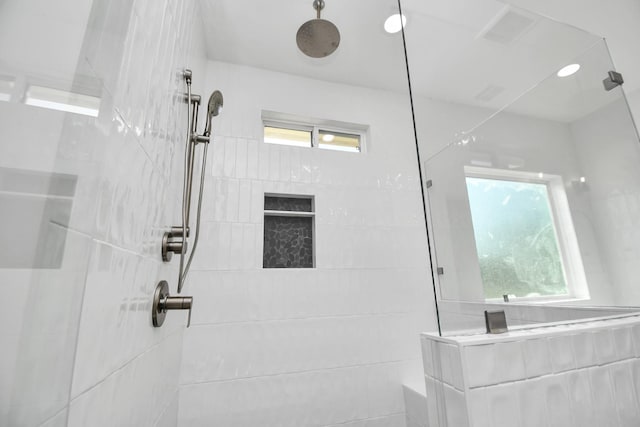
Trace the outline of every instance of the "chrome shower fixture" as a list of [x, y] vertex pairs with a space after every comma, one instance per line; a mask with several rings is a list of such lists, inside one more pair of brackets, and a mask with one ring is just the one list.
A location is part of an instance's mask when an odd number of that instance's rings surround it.
[[331, 55], [338, 47], [340, 43], [340, 34], [336, 26], [331, 22], [327, 20], [321, 19], [321, 11], [325, 6], [325, 0], [313, 0], [313, 6], [317, 13], [317, 18], [305, 22], [298, 30], [296, 36], [296, 41], [299, 48], [305, 55], [314, 58], [322, 58]]
[[[223, 104], [222, 92], [215, 90], [209, 99], [204, 134], [197, 134], [197, 121], [201, 97], [191, 93], [191, 86], [192, 74], [191, 70], [186, 69], [183, 74], [187, 89], [185, 98], [187, 105], [188, 128], [184, 164], [184, 178], [182, 204], [182, 225], [171, 227], [170, 231], [164, 233], [162, 244], [162, 255], [163, 261], [167, 262], [171, 260], [173, 253], [180, 254], [180, 261], [177, 293], [181, 292], [189, 270], [198, 244], [204, 184], [205, 180], [207, 153], [212, 128], [211, 123], [213, 117], [218, 115]], [[195, 152], [198, 144], [204, 144], [201, 160], [200, 184], [197, 205], [196, 226], [193, 244], [185, 266], [185, 259], [187, 251], [187, 240], [190, 236], [190, 217], [195, 159]]]
[[193, 304], [193, 297], [189, 296], [181, 297], [175, 297], [170, 295], [169, 286], [166, 281], [162, 280], [157, 284], [152, 303], [152, 323], [154, 327], [159, 327], [163, 325], [168, 310], [188, 310], [188, 314], [187, 327], [190, 327], [191, 319], [191, 312]]

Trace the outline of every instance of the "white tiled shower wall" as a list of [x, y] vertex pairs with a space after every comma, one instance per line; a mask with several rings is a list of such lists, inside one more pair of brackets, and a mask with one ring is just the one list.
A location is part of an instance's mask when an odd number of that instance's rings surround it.
[[[4, 1], [1, 15], [2, 74], [15, 78], [15, 90], [9, 102], [0, 102], [0, 166], [30, 173], [65, 173], [77, 178], [70, 217], [65, 223], [46, 225], [66, 233], [65, 246], [51, 249], [65, 252], [62, 264], [58, 269], [7, 268], [0, 271], [0, 289], [4, 295], [12, 295], [12, 304], [0, 313], [4, 336], [8, 337], [0, 357], [0, 424], [29, 426], [176, 425], [178, 374], [185, 316], [170, 316], [162, 329], [151, 327], [150, 302], [157, 280], [167, 278], [174, 288], [175, 266], [164, 266], [160, 259], [160, 234], [178, 219], [180, 169], [173, 164], [181, 158], [187, 110], [176, 94], [185, 90], [178, 72], [186, 66], [194, 67], [194, 82], [204, 82], [204, 51], [201, 25], [194, 2], [97, 0], [91, 3], [71, 0], [53, 3], [34, 1]], [[99, 116], [95, 118], [23, 105], [22, 92], [29, 83], [75, 92], [88, 90], [101, 98]], [[10, 197], [22, 197], [11, 190], [18, 183], [3, 183]], [[24, 31], [26, 23], [39, 29], [32, 32]], [[31, 227], [18, 221], [15, 227]]]
[[[419, 331], [435, 329], [426, 242], [408, 98], [398, 94], [313, 80], [257, 69], [209, 61], [207, 94], [218, 88], [225, 94], [225, 105], [219, 117], [215, 118], [204, 214], [203, 238], [185, 291], [195, 297], [192, 327], [186, 331], [181, 378], [179, 426], [233, 425], [325, 426], [338, 424], [352, 426], [404, 426], [402, 382], [421, 376]], [[315, 229], [316, 269], [262, 269], [264, 192], [315, 195]], [[359, 154], [265, 144], [262, 140], [261, 109], [370, 125], [365, 152]]]

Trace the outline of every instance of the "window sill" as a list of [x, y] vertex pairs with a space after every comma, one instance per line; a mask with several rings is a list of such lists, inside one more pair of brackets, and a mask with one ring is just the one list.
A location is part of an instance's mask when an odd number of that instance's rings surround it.
[[590, 301], [591, 297], [575, 297], [567, 295], [556, 295], [552, 296], [528, 297], [519, 297], [513, 298], [506, 302], [500, 298], [485, 299], [485, 303], [496, 304], [502, 303], [505, 304], [527, 304], [534, 303], [543, 305], [561, 303], [576, 303]]

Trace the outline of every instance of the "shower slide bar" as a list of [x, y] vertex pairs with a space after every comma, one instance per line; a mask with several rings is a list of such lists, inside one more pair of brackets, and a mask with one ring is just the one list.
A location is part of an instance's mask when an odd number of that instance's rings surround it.
[[[203, 194], [206, 172], [206, 166], [208, 146], [211, 138], [212, 118], [218, 115], [223, 104], [223, 97], [221, 92], [217, 90], [212, 93], [208, 101], [205, 128], [202, 134], [197, 134], [198, 115], [202, 97], [191, 92], [192, 73], [190, 69], [184, 69], [183, 76], [187, 89], [185, 100], [187, 104], [187, 135], [184, 162], [184, 174], [182, 204], [182, 220], [180, 225], [171, 227], [169, 231], [164, 233], [162, 241], [162, 260], [168, 263], [177, 252], [180, 256], [177, 293], [181, 293], [195, 253], [197, 248], [200, 230]], [[170, 297], [167, 281], [162, 281], [157, 285], [153, 303], [152, 319], [154, 326], [158, 327], [162, 325], [167, 310], [189, 309], [189, 327], [191, 317], [192, 297]], [[190, 236], [190, 219], [196, 148], [199, 143], [204, 145], [201, 161], [200, 182], [197, 205], [195, 234], [190, 254], [186, 256], [188, 244], [187, 240]]]

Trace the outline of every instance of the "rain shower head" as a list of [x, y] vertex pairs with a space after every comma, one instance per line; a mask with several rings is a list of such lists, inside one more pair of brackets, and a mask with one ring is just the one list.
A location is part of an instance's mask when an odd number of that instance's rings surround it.
[[211, 132], [211, 121], [213, 117], [218, 115], [223, 104], [223, 96], [220, 91], [216, 90], [212, 94], [209, 99], [208, 104], [207, 115], [207, 119], [205, 127], [204, 136], [210, 136]]
[[314, 58], [322, 58], [331, 54], [338, 48], [340, 41], [340, 34], [336, 26], [331, 22], [320, 18], [320, 11], [324, 8], [325, 4], [324, 0], [314, 0], [313, 5], [317, 12], [317, 19], [313, 19], [306, 22], [299, 28], [296, 37], [296, 41], [299, 48], [305, 55]]

